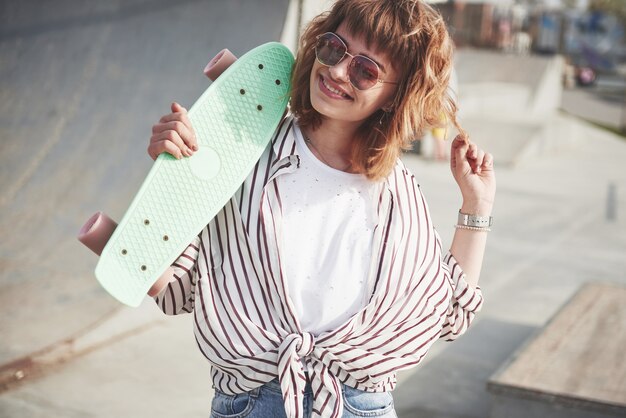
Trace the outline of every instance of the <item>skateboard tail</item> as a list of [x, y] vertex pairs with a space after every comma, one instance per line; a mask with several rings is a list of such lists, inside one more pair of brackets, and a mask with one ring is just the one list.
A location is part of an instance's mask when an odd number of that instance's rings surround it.
[[[139, 307], [145, 296], [153, 283], [146, 283], [142, 284], [135, 280], [131, 283], [127, 280], [123, 280], [128, 276], [128, 272], [124, 271], [118, 263], [98, 263], [95, 272], [96, 277], [103, 288], [112, 296], [120, 302], [131, 307]], [[117, 277], [121, 280], [111, 280], [110, 277]], [[132, 291], [129, 291], [129, 284], [133, 287]], [[125, 283], [127, 286], [120, 286], [121, 283]]]

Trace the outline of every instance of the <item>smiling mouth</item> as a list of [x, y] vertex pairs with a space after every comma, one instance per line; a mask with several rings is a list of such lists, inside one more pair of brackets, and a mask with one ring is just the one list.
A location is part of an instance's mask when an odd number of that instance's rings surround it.
[[352, 100], [353, 98], [344, 92], [333, 87], [329, 85], [324, 77], [320, 75], [321, 82], [326, 89], [332, 93], [346, 99]]

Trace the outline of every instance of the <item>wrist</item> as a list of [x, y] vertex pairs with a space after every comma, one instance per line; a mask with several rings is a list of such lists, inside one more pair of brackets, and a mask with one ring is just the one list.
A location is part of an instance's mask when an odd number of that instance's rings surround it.
[[484, 200], [469, 200], [471, 201], [464, 200], [460, 210], [461, 213], [482, 216], [489, 216], [492, 214], [493, 206], [493, 202], [488, 201]]

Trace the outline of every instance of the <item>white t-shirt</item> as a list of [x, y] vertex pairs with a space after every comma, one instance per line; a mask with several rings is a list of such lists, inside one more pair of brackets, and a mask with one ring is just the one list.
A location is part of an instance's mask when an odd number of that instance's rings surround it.
[[368, 180], [364, 175], [347, 173], [333, 168], [318, 160], [308, 147], [299, 128], [295, 126], [297, 152], [300, 156], [300, 167], [291, 173], [278, 177], [283, 212], [282, 233], [285, 274], [290, 296], [304, 331], [317, 335], [325, 331], [335, 329], [367, 304], [369, 297], [366, 292], [372, 254], [372, 241], [377, 217], [375, 203], [381, 184]]

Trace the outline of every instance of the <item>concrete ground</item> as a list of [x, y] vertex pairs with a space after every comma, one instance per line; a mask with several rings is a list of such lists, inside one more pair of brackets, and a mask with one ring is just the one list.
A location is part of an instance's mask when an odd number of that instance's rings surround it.
[[[278, 39], [286, 11], [284, 0], [258, 6], [245, 2], [179, 2], [175, 10], [170, 2], [137, 0], [133, 2], [79, 3], [33, 13], [35, 1], [5, 4], [0, 23], [0, 183], [0, 231], [4, 239], [0, 245], [0, 380], [0, 417], [137, 417], [208, 416], [211, 397], [210, 369], [195, 346], [189, 316], [164, 317], [149, 299], [138, 309], [120, 307], [98, 287], [92, 272], [97, 260], [73, 239], [84, 218], [103, 207], [118, 220], [151, 164], [145, 152], [150, 126], [174, 98], [188, 105], [207, 84], [200, 71], [208, 56], [226, 45], [238, 54], [265, 40]], [[470, 331], [456, 343], [437, 343], [420, 366], [400, 374], [395, 397], [399, 417], [439, 418], [488, 417], [491, 402], [485, 386], [487, 378], [584, 283], [591, 280], [626, 284], [626, 171], [626, 141], [559, 113], [551, 118], [560, 147], [506, 147], [518, 128], [503, 121], [494, 134], [493, 125], [473, 121], [469, 127], [472, 138], [487, 150], [498, 148], [496, 159], [498, 194], [481, 282], [487, 303]], [[460, 199], [447, 165], [407, 153], [404, 159], [419, 179], [445, 247], [450, 243]], [[517, 164], [497, 164], [501, 160]]]

